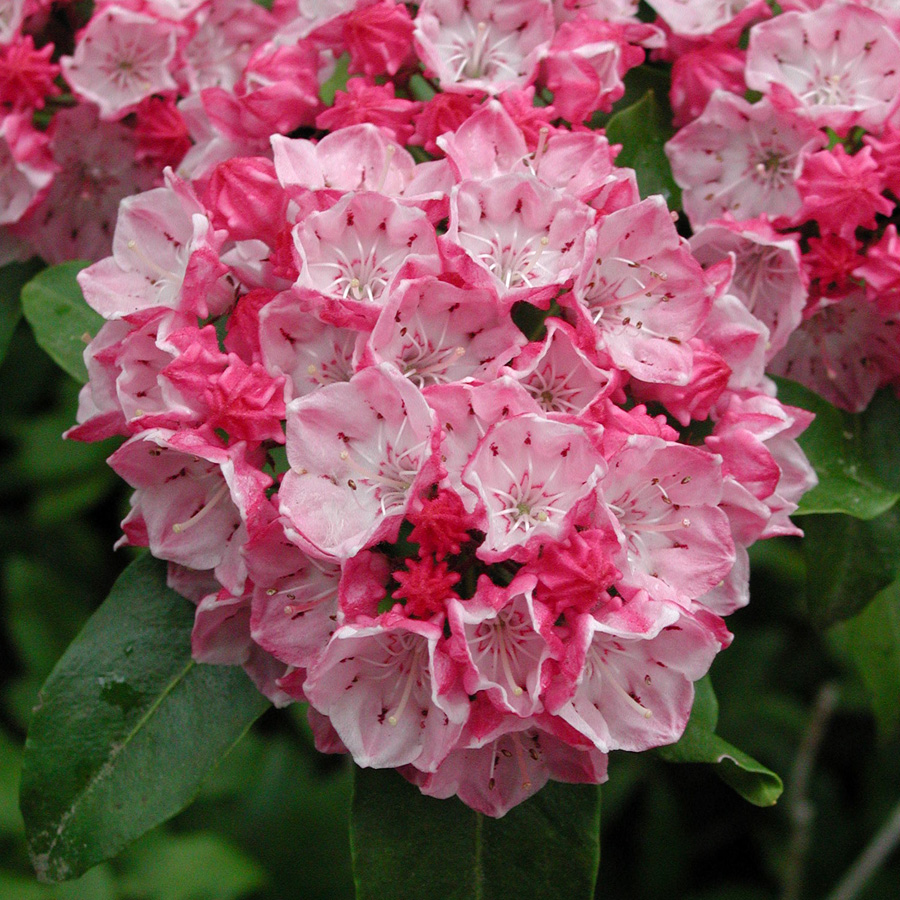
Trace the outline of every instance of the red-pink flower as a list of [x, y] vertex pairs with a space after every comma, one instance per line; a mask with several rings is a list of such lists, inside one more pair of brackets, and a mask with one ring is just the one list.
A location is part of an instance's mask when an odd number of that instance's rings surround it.
[[321, 113], [315, 119], [316, 127], [333, 131], [364, 123], [372, 123], [381, 129], [387, 136], [401, 144], [407, 144], [415, 129], [413, 118], [419, 108], [418, 102], [396, 97], [393, 84], [368, 84], [363, 78], [352, 78], [347, 82], [346, 91], [337, 91], [333, 106]]
[[882, 195], [884, 184], [883, 177], [872, 157], [872, 148], [867, 146], [853, 155], [848, 154], [842, 144], [838, 144], [831, 150], [823, 150], [808, 156], [796, 185], [801, 194], [803, 205], [797, 216], [799, 220], [814, 219], [819, 223], [820, 231], [838, 234], [845, 239], [851, 239], [857, 227], [874, 228], [876, 214], [891, 215], [895, 204]]
[[31, 35], [26, 35], [0, 48], [0, 103], [16, 110], [39, 109], [44, 107], [46, 98], [58, 95], [61, 91], [55, 80], [60, 70], [58, 65], [50, 61], [54, 48], [54, 44], [47, 44], [37, 50]]

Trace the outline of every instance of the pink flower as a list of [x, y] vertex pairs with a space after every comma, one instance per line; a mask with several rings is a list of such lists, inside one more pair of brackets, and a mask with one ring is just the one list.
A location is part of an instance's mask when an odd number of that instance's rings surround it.
[[10, 0], [10, 2], [4, 4], [0, 11], [0, 43], [6, 44], [14, 39], [22, 23], [25, 11], [26, 0]]
[[[647, 382], [684, 383], [689, 379], [691, 352], [686, 343], [696, 332], [711, 307], [712, 295], [699, 267], [678, 236], [662, 198], [655, 197], [612, 213], [600, 221], [585, 265], [577, 275], [571, 297], [562, 297], [560, 302], [573, 307], [580, 331], [620, 368]], [[677, 296], [677, 305], [669, 302]]]
[[319, 293], [338, 324], [364, 323], [373, 324], [382, 305], [386, 302], [388, 289], [403, 270], [410, 276], [437, 274], [439, 262], [435, 232], [424, 213], [415, 207], [408, 207], [377, 193], [350, 193], [328, 210], [311, 214], [295, 228], [293, 234], [300, 270], [297, 285]]
[[495, 95], [511, 88], [523, 88], [534, 80], [540, 58], [553, 37], [554, 26], [550, 4], [544, 0], [468, 0], [423, 0], [415, 19], [415, 45], [427, 73], [437, 78], [443, 92], [482, 92]]
[[455, 668], [441, 647], [442, 635], [439, 625], [388, 614], [378, 623], [344, 625], [335, 632], [318, 661], [311, 667], [303, 689], [313, 707], [328, 716], [340, 737], [360, 766], [386, 767], [410, 764], [423, 771], [433, 771], [450, 751], [468, 715], [469, 702], [456, 681]]
[[[645, 51], [629, 42], [634, 36], [620, 26], [607, 22], [598, 21], [582, 14], [576, 20], [561, 24], [543, 61], [543, 76], [547, 86], [554, 93], [554, 106], [558, 114], [574, 123], [581, 123], [596, 111], [610, 111], [613, 103], [623, 95], [625, 88], [622, 79], [626, 71], [644, 61]], [[646, 25], [647, 37], [655, 36], [657, 31]]]
[[641, 591], [620, 608], [579, 617], [575, 629], [585, 664], [568, 698], [563, 694], [550, 709], [603, 752], [619, 749], [636, 751], [677, 741], [686, 726], [693, 699], [693, 681], [705, 674], [714, 656], [730, 637], [719, 619], [715, 631], [704, 620], [677, 606], [652, 599]]
[[677, 133], [665, 146], [675, 178], [682, 188], [684, 208], [695, 227], [729, 213], [746, 220], [765, 213], [768, 217], [793, 216], [800, 208], [801, 202], [795, 183], [807, 155], [824, 143], [823, 136], [805, 123], [781, 111], [765, 98], [754, 105], [733, 94], [717, 91], [711, 98], [702, 115]]
[[122, 205], [113, 240], [113, 255], [79, 273], [79, 281], [88, 302], [99, 312], [109, 317], [123, 316], [140, 310], [162, 307], [194, 311], [203, 316], [212, 311], [221, 311], [228, 299], [227, 286], [217, 283], [224, 272], [216, 252], [221, 243], [205, 214], [205, 210], [190, 187], [169, 174], [166, 186], [125, 200]]
[[542, 634], [549, 626], [550, 611], [533, 598], [536, 579], [532, 576], [520, 575], [505, 589], [498, 589], [486, 579], [480, 583], [474, 597], [464, 602], [457, 599], [450, 600], [448, 612], [451, 634], [447, 650], [462, 666], [462, 684], [469, 696], [483, 690], [488, 700], [500, 711], [513, 713], [524, 718], [542, 710], [539, 695], [544, 684], [543, 667], [555, 650]]
[[766, 222], [736, 221], [728, 219], [700, 228], [691, 240], [692, 253], [707, 268], [733, 254], [735, 268], [729, 289], [770, 331], [765, 355], [770, 358], [785, 345], [791, 333], [799, 326], [807, 297], [803, 274], [800, 267], [800, 250], [796, 238], [778, 235]]
[[800, 382], [823, 396], [833, 404], [852, 412], [860, 412], [865, 409], [877, 389], [900, 376], [900, 324], [892, 317], [884, 318], [866, 297], [863, 289], [855, 288], [845, 296], [835, 299], [808, 313], [808, 317], [792, 335], [787, 345], [771, 362], [770, 371]]
[[366, 365], [391, 362], [420, 389], [436, 384], [474, 379], [484, 381], [494, 378], [501, 361], [515, 354], [526, 339], [510, 320], [496, 294], [488, 289], [460, 288], [430, 276], [402, 282], [384, 307], [360, 355], [360, 364]]
[[551, 778], [561, 782], [598, 784], [606, 780], [607, 757], [585, 740], [577, 747], [547, 731], [531, 724], [531, 720], [509, 715], [503, 732], [481, 739], [473, 738], [451, 753], [433, 773], [425, 774], [410, 766], [400, 770], [402, 774], [428, 796], [446, 798], [456, 795], [470, 807], [492, 817], [499, 817], [540, 790]]
[[741, 97], [746, 89], [744, 79], [745, 51], [718, 43], [711, 43], [677, 55], [672, 64], [670, 98], [674, 114], [673, 125], [677, 128], [681, 128], [700, 116], [712, 95], [719, 89]]
[[53, 180], [57, 169], [49, 149], [49, 142], [45, 135], [33, 128], [30, 123], [30, 115], [13, 113], [0, 118], [0, 225], [16, 223], [35, 207]]
[[36, 51], [32, 35], [26, 35], [0, 49], [0, 103], [17, 110], [39, 109], [44, 107], [46, 98], [58, 95], [61, 89], [54, 82], [60, 70], [58, 65], [49, 61], [55, 47], [48, 43]]
[[692, 36], [710, 36], [718, 41], [735, 40], [741, 31], [756, 20], [766, 18], [771, 14], [767, 4], [762, 0], [736, 0], [725, 4], [712, 0], [654, 0], [651, 4], [655, 11], [661, 16], [677, 35]]
[[134, 132], [123, 124], [99, 121], [97, 109], [91, 104], [79, 104], [73, 108], [62, 110], [55, 115], [49, 132], [50, 146], [57, 172], [49, 189], [25, 219], [16, 226], [18, 234], [26, 240], [32, 253], [36, 252], [50, 265], [73, 259], [98, 260], [110, 252], [118, 204], [126, 196], [149, 188], [157, 175], [135, 159]]
[[371, 123], [381, 129], [387, 137], [401, 144], [407, 144], [415, 128], [412, 121], [419, 108], [418, 102], [396, 97], [393, 83], [383, 85], [367, 84], [363, 78], [352, 78], [347, 83], [347, 91], [336, 91], [334, 106], [317, 115], [315, 122], [317, 128], [335, 131], [362, 123]]
[[897, 315], [900, 311], [900, 239], [895, 224], [889, 224], [878, 243], [868, 248], [865, 259], [852, 271], [855, 276], [865, 279], [868, 296], [882, 315]]
[[335, 384], [289, 403], [287, 411], [287, 452], [290, 469], [285, 475], [279, 492], [281, 513], [287, 518], [289, 536], [312, 555], [346, 559], [381, 540], [395, 540], [402, 519], [413, 498], [436, 479], [438, 434], [433, 413], [415, 387], [394, 368], [386, 364], [361, 371], [345, 384]]
[[472, 115], [478, 105], [475, 99], [467, 94], [455, 93], [438, 93], [424, 104], [415, 119], [415, 132], [409, 139], [410, 144], [420, 146], [433, 155], [443, 155], [443, 150], [436, 142], [437, 138], [447, 133], [452, 134]]
[[177, 86], [169, 70], [175, 53], [176, 32], [167, 24], [153, 17], [112, 6], [93, 16], [79, 39], [73, 56], [62, 57], [61, 64], [66, 78], [76, 92], [97, 104], [103, 119], [121, 118], [139, 102], [152, 94], [175, 90]]
[[788, 12], [755, 26], [750, 34], [746, 73], [747, 87], [768, 94], [777, 106], [787, 109], [819, 126], [829, 126], [842, 133], [857, 124], [872, 131], [884, 123], [895, 107], [900, 90], [900, 69], [897, 65], [900, 42], [880, 14], [857, 4], [833, 0], [812, 13]]
[[253, 641], [287, 665], [305, 669], [317, 659], [338, 626], [338, 596], [342, 570], [337, 563], [309, 558], [285, 536], [283, 526], [276, 520], [255, 532], [244, 552], [253, 586], [249, 630]]
[[137, 489], [132, 499], [132, 509], [123, 524], [125, 534], [122, 543], [149, 547], [155, 556], [198, 570], [214, 569], [218, 580], [236, 594], [242, 591], [246, 570], [239, 550], [247, 538], [247, 525], [265, 499], [263, 491], [271, 482], [248, 457], [243, 443], [225, 450], [218, 441], [194, 432], [173, 432], [161, 429], [151, 429], [134, 437], [120, 447], [109, 460], [113, 469]]
[[141, 102], [135, 111], [137, 119], [135, 130], [137, 141], [135, 156], [139, 161], [149, 161], [155, 168], [162, 169], [167, 166], [177, 167], [191, 146], [191, 141], [183, 118], [171, 100], [158, 97], [150, 97]]
[[715, 585], [728, 573], [734, 562], [734, 550], [727, 518], [718, 506], [722, 490], [721, 463], [711, 454], [701, 449], [663, 441], [648, 435], [634, 435], [621, 450], [609, 459], [609, 468], [599, 484], [602, 500], [613, 514], [629, 561], [620, 583], [635, 589], [645, 589], [653, 596], [676, 601], [687, 607]]
[[358, 5], [350, 11], [330, 20], [311, 33], [310, 40], [331, 46], [336, 57], [346, 50], [350, 55], [350, 72], [359, 72], [372, 77], [384, 74], [395, 75], [399, 69], [410, 61], [413, 30], [413, 23], [409, 13], [404, 5], [393, 0], [378, 0]]
[[531, 413], [502, 420], [489, 429], [470, 458], [462, 477], [463, 483], [475, 493], [483, 510], [481, 525], [487, 534], [478, 552], [479, 557], [490, 562], [510, 558], [524, 561], [533, 556], [541, 542], [565, 539], [584, 506], [592, 504], [592, 492], [605, 468], [605, 463], [582, 429], [574, 425], [550, 421]]
[[544, 341], [531, 343], [513, 360], [510, 367], [502, 370], [520, 383], [534, 400], [535, 412], [540, 411], [552, 418], [555, 415], [582, 415], [597, 401], [614, 393], [620, 384], [619, 374], [608, 360], [602, 359], [583, 346], [573, 329], [559, 319], [551, 318], [547, 320], [547, 335]]
[[472, 259], [489, 274], [491, 282], [508, 303], [523, 299], [539, 304], [555, 294], [557, 290], [573, 273], [583, 257], [585, 236], [594, 216], [587, 207], [558, 192], [549, 189], [535, 179], [520, 175], [510, 175], [488, 180], [463, 182], [451, 198], [449, 239], [463, 248]]
[[281, 47], [265, 44], [253, 53], [233, 91], [216, 86], [204, 89], [201, 93], [203, 105], [213, 124], [224, 133], [236, 140], [252, 137], [264, 141], [273, 133], [286, 133], [312, 124], [320, 104], [318, 96], [318, 54], [311, 45], [303, 44], [291, 47]]

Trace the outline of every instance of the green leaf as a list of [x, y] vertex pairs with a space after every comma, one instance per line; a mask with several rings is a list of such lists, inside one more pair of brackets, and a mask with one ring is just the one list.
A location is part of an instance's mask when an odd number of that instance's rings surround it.
[[506, 900], [590, 900], [593, 896], [599, 862], [599, 789], [592, 785], [573, 785], [550, 782], [535, 795], [497, 820], [471, 810], [456, 798], [441, 800], [427, 797], [392, 770], [357, 769], [351, 819], [351, 840], [358, 900]]
[[[837, 409], [813, 392], [798, 384], [782, 379], [776, 379], [778, 383], [778, 399], [785, 403], [812, 411], [817, 417], [798, 440], [819, 478], [819, 484], [802, 497], [796, 515], [819, 513], [842, 513], [862, 519], [871, 519], [891, 508], [900, 498], [900, 482], [885, 481], [883, 463], [877, 464], [882, 471], [878, 471], [872, 463], [877, 457], [878, 444], [870, 445], [868, 441], [876, 435], [878, 440], [886, 441], [885, 428], [897, 427], [890, 445], [896, 450], [900, 427], [900, 412], [880, 403], [871, 414], [853, 415]], [[894, 454], [886, 459], [894, 460], [898, 457]]]
[[859, 615], [847, 620], [833, 628], [830, 635], [858, 670], [871, 696], [873, 708], [881, 735], [886, 740], [900, 732], [900, 637], [900, 581], [895, 581], [878, 595]]
[[26, 741], [22, 776], [21, 803], [31, 859], [42, 881], [69, 880], [120, 851], [124, 846], [189, 803], [208, 774], [268, 705], [239, 668], [194, 664], [190, 655], [193, 605], [166, 587], [166, 564], [145, 554], [125, 569], [106, 600], [56, 666], [42, 690]]
[[0, 362], [4, 358], [16, 327], [22, 315], [20, 297], [22, 288], [40, 269], [42, 264], [36, 258], [24, 263], [14, 262], [0, 268]]
[[677, 743], [655, 750], [658, 755], [669, 762], [684, 763], [704, 763], [715, 764], [718, 776], [750, 802], [758, 806], [770, 806], [776, 803], [784, 788], [780, 777], [742, 751], [734, 747], [714, 733], [718, 716], [718, 704], [708, 678], [704, 678], [695, 685], [695, 703], [685, 732]]
[[321, 85], [319, 94], [321, 102], [326, 106], [333, 106], [336, 90], [346, 91], [346, 85], [349, 77], [348, 72], [350, 58], [349, 53], [344, 52], [335, 62], [335, 68], [330, 78]]
[[815, 626], [825, 628], [860, 611], [884, 588], [900, 575], [900, 507], [895, 507], [882, 515], [866, 521], [844, 515], [809, 516], [803, 520], [805, 535], [802, 545], [807, 562], [807, 580], [806, 597], [807, 613]]
[[84, 335], [95, 336], [104, 319], [86, 304], [75, 275], [89, 264], [81, 261], [72, 261], [45, 269], [22, 288], [22, 306], [25, 317], [33, 329], [37, 342], [60, 367], [80, 383], [87, 382], [87, 372], [82, 356], [85, 347]]
[[674, 133], [664, 104], [657, 100], [655, 90], [650, 88], [638, 102], [612, 116], [606, 128], [606, 135], [610, 142], [621, 144], [623, 148], [616, 159], [616, 165], [634, 168], [642, 198], [654, 194], [661, 194], [671, 209], [679, 209], [681, 204], [681, 192], [674, 180], [664, 148], [665, 143]]

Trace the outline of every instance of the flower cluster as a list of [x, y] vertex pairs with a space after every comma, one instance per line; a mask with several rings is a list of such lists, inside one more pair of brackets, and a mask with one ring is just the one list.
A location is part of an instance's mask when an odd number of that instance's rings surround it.
[[[426, 0], [416, 7], [392, 0], [274, 1], [269, 9], [252, 0], [98, 0], [84, 21], [85, 6], [61, 0], [10, 0], [0, 11], [0, 197], [0, 263], [37, 254], [51, 263], [80, 258], [98, 260], [109, 253], [117, 206], [122, 198], [161, 184], [165, 165], [195, 180], [209, 177], [218, 164], [236, 156], [268, 154], [271, 134], [315, 133], [367, 122], [379, 126], [389, 138], [439, 154], [435, 138], [463, 122], [488, 95], [497, 96], [528, 134], [533, 149], [539, 129], [558, 116], [580, 123], [599, 110], [608, 110], [624, 91], [624, 72], [645, 60], [645, 47], [662, 45], [662, 31], [638, 21], [631, 0], [579, 5], [545, 0], [501, 0], [497, 2]], [[339, 65], [353, 77], [327, 106], [320, 95]], [[534, 107], [533, 97], [546, 88], [557, 93], [557, 107]]]
[[[288, 46], [292, 73], [312, 40], [347, 49], [355, 77], [327, 109], [283, 99], [273, 75], [200, 91], [215, 137], [189, 151], [189, 167], [121, 204], [110, 256], [85, 269], [79, 278], [87, 302], [107, 320], [85, 353], [90, 379], [81, 396], [75, 439], [127, 438], [109, 464], [135, 489], [122, 540], [169, 562], [170, 584], [197, 604], [192, 648], [199, 661], [242, 665], [275, 703], [305, 700], [320, 749], [350, 752], [362, 766], [395, 767], [430, 796], [455, 795], [489, 815], [500, 815], [551, 779], [601, 782], [612, 749], [637, 751], [676, 741], [687, 723], [696, 682], [731, 638], [721, 618], [748, 601], [747, 547], [759, 538], [798, 533], [787, 517], [815, 477], [795, 441], [810, 415], [781, 404], [763, 371], [772, 333], [732, 290], [733, 259], [702, 268], [660, 198], [640, 199], [633, 172], [613, 166], [615, 151], [600, 132], [562, 124], [561, 104], [582, 102], [581, 80], [625, 66], [627, 37], [651, 40], [658, 30], [557, 5], [528, 0], [484, 4], [425, 1], [413, 21], [404, 5], [360, 3], [264, 53], [274, 72]], [[398, 97], [412, 46], [441, 91], [426, 101]], [[578, 123], [618, 94], [618, 83], [565, 113]], [[538, 78], [555, 90], [555, 109], [532, 102]], [[283, 136], [314, 116], [315, 135]], [[145, 3], [146, 8], [170, 7], [187, 16], [197, 4]], [[604, 40], [607, 63], [594, 67]]]
[[774, 16], [766, 3], [740, 4], [719, 18], [702, 14], [706, 4], [651, 0], [671, 33], [665, 52], [673, 58], [672, 103], [680, 130], [667, 146], [675, 178], [682, 187], [684, 208], [695, 231], [691, 247], [705, 266], [732, 256], [736, 265], [735, 292], [771, 330], [768, 371], [800, 381], [845, 410], [863, 411], [878, 388], [900, 380], [900, 268], [898, 151], [900, 147], [900, 17], [885, 5], [829, 0], [825, 3], [794, 0], [780, 4], [785, 12]]

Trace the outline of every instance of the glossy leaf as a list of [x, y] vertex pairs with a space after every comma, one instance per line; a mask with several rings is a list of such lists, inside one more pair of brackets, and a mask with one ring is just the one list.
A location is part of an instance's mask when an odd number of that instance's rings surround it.
[[803, 520], [805, 536], [802, 546], [807, 560], [807, 585], [806, 594], [807, 612], [816, 627], [824, 628], [858, 613], [884, 588], [900, 575], [900, 508], [895, 507], [882, 515], [866, 521], [844, 515], [809, 516]]
[[445, 900], [586, 900], [593, 897], [599, 862], [599, 788], [589, 785], [571, 785], [552, 782], [498, 820], [473, 811], [455, 798], [442, 800], [426, 797], [393, 770], [356, 770], [351, 822], [351, 839], [358, 900], [419, 900], [426, 897]]
[[670, 118], [666, 113], [664, 102], [658, 101], [655, 90], [649, 89], [641, 100], [613, 115], [606, 126], [606, 134], [610, 142], [623, 145], [616, 161], [616, 165], [634, 168], [636, 174], [641, 196], [646, 197], [653, 194], [661, 194], [671, 209], [679, 209], [681, 202], [681, 192], [674, 180], [664, 148], [665, 143], [673, 134]]
[[31, 279], [41, 268], [41, 264], [38, 260], [34, 259], [24, 263], [14, 262], [0, 268], [0, 362], [4, 358], [16, 327], [22, 315], [20, 296], [23, 285]]
[[776, 803], [783, 790], [783, 785], [780, 777], [742, 751], [733, 746], [714, 733], [718, 716], [718, 704], [709, 681], [707, 677], [696, 684], [695, 703], [685, 732], [677, 743], [657, 749], [657, 755], [670, 762], [714, 763], [719, 777], [750, 802], [758, 806], [770, 806]]
[[900, 729], [900, 581], [895, 581], [878, 595], [861, 613], [835, 627], [830, 634], [858, 670], [869, 692], [880, 731], [885, 740], [895, 736]]
[[57, 881], [74, 877], [115, 854], [137, 837], [183, 808], [195, 795], [204, 778], [268, 705], [239, 668], [196, 665], [189, 656], [193, 609], [189, 602], [165, 586], [166, 564], [145, 554], [125, 569], [110, 594], [60, 660], [42, 690], [26, 741], [20, 799], [32, 861], [41, 881]]
[[[884, 478], [883, 463], [872, 464], [877, 457], [877, 447], [869, 443], [876, 433], [885, 441], [885, 428], [900, 427], [900, 413], [884, 405], [862, 415], [853, 415], [837, 409], [813, 392], [798, 384], [778, 378], [778, 399], [785, 403], [812, 411], [817, 417], [800, 437], [799, 442], [819, 477], [819, 484], [804, 496], [795, 515], [819, 513], [842, 513], [862, 519], [871, 519], [891, 508], [900, 498], [900, 485]], [[896, 447], [897, 434], [891, 444]]]
[[74, 261], [44, 269], [22, 288], [22, 307], [25, 317], [33, 329], [37, 342], [60, 367], [79, 382], [87, 382], [87, 372], [82, 356], [85, 345], [85, 336], [93, 337], [103, 323], [103, 318], [87, 305], [75, 277], [86, 266], [86, 262]]

